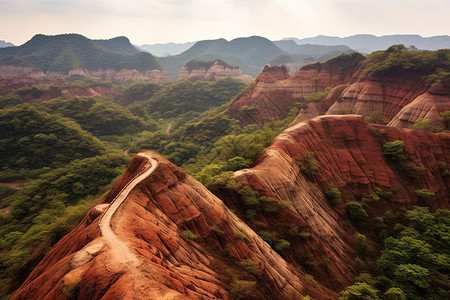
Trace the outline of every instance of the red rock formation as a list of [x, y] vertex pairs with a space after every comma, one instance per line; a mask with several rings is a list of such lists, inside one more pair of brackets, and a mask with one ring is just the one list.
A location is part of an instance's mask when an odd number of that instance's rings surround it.
[[8, 93], [16, 89], [27, 87], [46, 87], [37, 91], [30, 90], [27, 94], [25, 90], [21, 95], [25, 100], [29, 101], [37, 99], [46, 100], [58, 97], [68, 98], [86, 96], [113, 96], [117, 94], [115, 87], [104, 85], [91, 86], [86, 88], [72, 87], [68, 86], [65, 81], [61, 76], [55, 78], [51, 80], [47, 79], [37, 79], [32, 77], [28, 74], [23, 73], [11, 78], [6, 78], [0, 77], [0, 95]]
[[254, 79], [250, 76], [242, 73], [241, 69], [238, 67], [234, 67], [228, 64], [221, 60], [216, 60], [213, 62], [203, 62], [198, 66], [191, 69], [186, 65], [181, 69], [177, 80], [189, 80], [194, 81], [198, 80], [211, 81], [216, 81], [220, 79], [229, 77], [240, 80], [250, 83]]
[[[306, 292], [320, 299], [330, 299], [336, 297], [335, 293], [322, 286], [313, 287], [300, 272], [288, 264], [243, 222], [239, 219], [216, 197], [198, 182], [155, 153], [149, 155], [160, 162], [152, 174], [133, 189], [111, 220], [113, 230], [117, 238], [117, 244], [100, 235], [97, 223], [100, 214], [118, 191], [146, 165], [142, 156], [135, 156], [125, 174], [118, 182], [104, 203], [93, 208], [78, 227], [60, 241], [45, 257], [11, 299], [49, 298], [56, 299], [76, 298], [84, 299], [236, 299], [236, 293], [249, 293], [252, 299], [300, 299]], [[238, 264], [243, 259], [253, 259], [258, 271], [255, 277]], [[254, 281], [257, 288], [236, 289], [240, 284]], [[187, 229], [196, 235], [196, 240], [182, 237]], [[118, 253], [119, 244], [127, 246]]]
[[327, 87], [334, 87], [356, 81], [357, 78], [355, 74], [358, 69], [358, 62], [362, 58], [356, 55], [339, 58], [322, 63], [305, 66], [301, 70], [291, 77], [284, 66], [266, 67], [249, 88], [236, 97], [232, 104], [227, 108], [226, 113], [230, 116], [240, 121], [242, 125], [255, 124], [262, 126], [268, 122], [285, 118], [292, 105], [296, 102], [303, 102], [304, 99], [319, 91], [323, 91]]
[[374, 79], [367, 79], [363, 81], [354, 83], [347, 87], [342, 93], [339, 100], [334, 103], [329, 109], [326, 114], [357, 114], [366, 116], [375, 111], [381, 112], [390, 120], [406, 105], [412, 101], [417, 97], [427, 91], [428, 87], [419, 76], [409, 78], [402, 78], [394, 77]]
[[450, 111], [450, 79], [449, 79], [432, 87], [425, 93], [417, 97], [410, 103], [402, 108], [400, 112], [389, 122], [388, 126], [410, 128], [418, 121], [423, 120], [429, 123], [429, 125], [438, 128], [449, 129], [441, 117], [441, 112]]
[[[387, 210], [410, 209], [419, 203], [414, 191], [420, 189], [428, 189], [436, 194], [431, 204], [432, 209], [450, 207], [450, 177], [444, 175], [443, 165], [450, 165], [450, 134], [446, 133], [434, 134], [430, 132], [396, 128], [380, 125], [370, 125], [360, 116], [324, 116], [300, 123], [286, 130], [274, 139], [273, 144], [261, 153], [253, 168], [235, 172], [235, 179], [257, 191], [262, 195], [276, 199], [279, 204], [283, 201], [291, 202], [292, 206], [283, 209], [279, 214], [272, 215], [265, 213], [256, 220], [265, 224], [268, 229], [284, 228], [284, 235], [289, 228], [298, 227], [303, 232], [312, 234], [307, 240], [297, 238], [292, 239], [290, 250], [285, 253], [292, 264], [309, 256], [309, 263], [317, 266], [309, 271], [317, 282], [338, 291], [350, 283], [355, 275], [356, 242], [354, 238], [355, 230], [346, 224], [345, 203], [351, 201], [360, 201], [362, 197], [374, 193], [375, 186], [393, 193], [388, 201], [381, 200], [367, 209], [376, 215], [381, 215]], [[405, 142], [405, 161], [392, 161], [383, 156], [383, 143], [400, 139]], [[324, 193], [328, 184], [332, 184], [340, 190], [342, 197], [341, 203], [335, 206], [329, 203]], [[302, 173], [300, 166], [307, 168], [312, 159], [317, 162], [318, 168], [315, 175], [312, 170], [308, 178]], [[412, 163], [420, 170], [413, 171]], [[327, 260], [327, 266], [321, 265]]]

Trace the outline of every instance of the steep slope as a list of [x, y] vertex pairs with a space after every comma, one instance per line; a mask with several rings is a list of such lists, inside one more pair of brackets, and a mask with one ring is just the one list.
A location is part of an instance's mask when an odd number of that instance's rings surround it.
[[189, 49], [178, 55], [158, 58], [158, 60], [172, 79], [175, 79], [180, 69], [188, 62], [193, 59], [199, 59], [208, 61], [221, 59], [235, 66], [239, 66], [244, 73], [249, 75], [255, 77], [259, 74], [266, 63], [273, 58], [286, 53], [269, 40], [265, 38], [256, 36], [244, 38], [239, 38], [229, 41], [224, 39], [210, 40], [206, 40], [197, 42]]
[[179, 74], [177, 80], [185, 80], [187, 79], [193, 81], [199, 80], [210, 81], [216, 81], [222, 78], [229, 77], [247, 82], [251, 82], [253, 79], [248, 75], [243, 74], [239, 67], [235, 66], [232, 66], [224, 61], [219, 59], [212, 61], [191, 60], [181, 69]]
[[[283, 255], [292, 265], [299, 265], [313, 275], [316, 282], [336, 290], [345, 287], [356, 273], [357, 264], [355, 258], [358, 254], [355, 228], [348, 225], [348, 217], [345, 204], [351, 201], [364, 202], [379, 189], [384, 198], [364, 203], [371, 217], [383, 215], [387, 211], [395, 214], [398, 210], [409, 209], [420, 202], [414, 191], [420, 189], [428, 189], [436, 194], [430, 204], [432, 209], [450, 207], [450, 179], [441, 167], [450, 163], [450, 133], [434, 134], [430, 132], [396, 128], [380, 125], [370, 125], [360, 116], [323, 116], [296, 125], [286, 130], [276, 137], [270, 147], [263, 151], [252, 168], [235, 172], [235, 180], [255, 191], [262, 197], [259, 203], [234, 200], [227, 189], [217, 191], [230, 207], [247, 219], [251, 227], [275, 245], [282, 239], [289, 241], [290, 246], [283, 250]], [[406, 159], [402, 161], [393, 161], [383, 154], [383, 143], [401, 139], [405, 144], [404, 152]], [[329, 202], [326, 195], [330, 183], [341, 192], [341, 202], [335, 205]], [[371, 222], [364, 227], [372, 228], [371, 239], [377, 239], [377, 231]], [[414, 174], [410, 167], [414, 164], [417, 168]], [[250, 209], [254, 219], [247, 218]]]
[[169, 81], [166, 73], [151, 54], [138, 51], [131, 53], [133, 47], [127, 39], [121, 38], [104, 41], [94, 41], [78, 34], [68, 34], [52, 36], [47, 36], [39, 34], [23, 45], [16, 47], [0, 48], [0, 75], [4, 77], [13, 77], [20, 73], [31, 73], [32, 76], [43, 75], [50, 77], [61, 76], [80, 76], [111, 80], [122, 82], [130, 80], [148, 80], [164, 82]]
[[[302, 297], [307, 289], [312, 295], [322, 299], [332, 298], [336, 294], [322, 286], [313, 288], [300, 273], [288, 264], [243, 222], [230, 212], [222, 202], [199, 183], [163, 158], [150, 151], [135, 156], [127, 169], [104, 202], [91, 210], [79, 226], [66, 236], [51, 250], [11, 299], [45, 298], [56, 298], [111, 299], [115, 298], [156, 299], [233, 299], [243, 296], [253, 299], [290, 299]], [[244, 268], [243, 259], [254, 268]]]
[[255, 124], [261, 126], [268, 122], [285, 118], [290, 108], [294, 103], [303, 101], [317, 92], [323, 91], [327, 87], [334, 87], [351, 82], [356, 81], [354, 75], [359, 68], [359, 63], [364, 57], [357, 53], [354, 53], [346, 55], [340, 56], [323, 63], [312, 64], [304, 67], [294, 75], [290, 77], [285, 67], [265, 67], [262, 73], [257, 77], [255, 81], [247, 90], [240, 94], [226, 110], [226, 114], [240, 121], [242, 125]]
[[425, 121], [427, 126], [449, 130], [448, 125], [441, 117], [441, 114], [447, 111], [450, 111], [450, 79], [446, 80], [432, 87], [425, 93], [419, 96], [406, 106], [389, 122], [388, 126], [411, 128], [416, 122]]

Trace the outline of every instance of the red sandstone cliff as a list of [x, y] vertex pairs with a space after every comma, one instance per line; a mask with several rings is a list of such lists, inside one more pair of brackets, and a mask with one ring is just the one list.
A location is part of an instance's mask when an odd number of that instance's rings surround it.
[[[135, 187], [111, 219], [112, 229], [117, 238], [115, 242], [100, 233], [97, 221], [107, 206], [106, 202], [93, 208], [78, 227], [60, 241], [45, 257], [11, 299], [49, 298], [65, 299], [70, 298], [89, 299], [236, 299], [236, 294], [248, 291], [251, 299], [290, 299], [301, 298], [307, 290], [313, 295], [322, 299], [333, 298], [335, 293], [322, 286], [314, 288], [304, 278], [302, 274], [283, 259], [242, 221], [233, 214], [223, 203], [198, 182], [157, 154], [149, 154], [159, 163], [151, 175]], [[125, 184], [144, 168], [147, 163], [143, 157], [135, 156], [124, 174], [105, 201], [110, 201]], [[251, 259], [256, 267], [252, 274], [240, 267], [242, 259]], [[198, 238], [190, 239], [182, 236], [185, 230], [190, 230]], [[244, 290], [235, 289], [246, 282], [251, 284]]]
[[261, 73], [250, 87], [239, 95], [227, 109], [226, 113], [230, 116], [240, 121], [242, 125], [255, 124], [262, 126], [268, 122], [285, 118], [291, 106], [297, 102], [303, 102], [305, 98], [310, 96], [317, 92], [325, 90], [326, 87], [335, 87], [343, 84], [347, 84], [357, 80], [356, 76], [359, 62], [363, 57], [358, 54], [342, 57], [338, 57], [329, 61], [306, 66], [294, 75], [290, 76], [287, 70], [284, 66], [265, 67]]
[[[192, 66], [188, 64], [181, 69], [177, 80], [189, 80], [194, 81], [198, 80], [211, 81], [216, 81], [223, 78], [229, 77], [240, 80], [250, 83], [254, 79], [250, 76], [242, 73], [242, 70], [236, 66], [232, 66], [221, 60], [216, 60], [212, 62], [206, 62], [200, 61], [199, 65], [195, 66]], [[195, 61], [190, 64], [194, 65]]]
[[399, 113], [389, 122], [389, 126], [410, 128], [418, 121], [422, 120], [428, 122], [429, 126], [431, 126], [448, 130], [450, 129], [441, 117], [441, 112], [450, 111], [450, 79], [446, 80], [432, 87], [425, 93], [420, 95], [407, 105], [403, 107]]
[[47, 100], [58, 97], [69, 98], [87, 96], [113, 96], [118, 93], [114, 87], [106, 85], [95, 85], [84, 88], [85, 87], [73, 87], [68, 85], [62, 77], [57, 77], [51, 80], [39, 79], [34, 78], [28, 74], [23, 73], [11, 78], [6, 78], [0, 77], [0, 95], [5, 94], [19, 88], [30, 87], [44, 87], [44, 89], [37, 91], [30, 90], [29, 92], [23, 91], [20, 95], [27, 100], [32, 100], [36, 99]]
[[[354, 258], [358, 255], [354, 228], [348, 225], [345, 210], [345, 203], [352, 201], [361, 201], [363, 197], [370, 197], [376, 187], [393, 194], [387, 199], [371, 203], [367, 209], [372, 216], [379, 216], [389, 210], [395, 212], [399, 209], [410, 209], [419, 203], [414, 191], [420, 189], [428, 189], [436, 194], [430, 205], [432, 209], [450, 207], [450, 179], [441, 167], [450, 163], [450, 134], [446, 133], [435, 134], [425, 131], [420, 131], [368, 124], [361, 116], [323, 116], [294, 126], [286, 130], [276, 137], [271, 145], [261, 153], [253, 168], [235, 172], [235, 178], [241, 183], [258, 191], [260, 195], [276, 199], [280, 211], [275, 214], [266, 213], [258, 208], [253, 208], [258, 212], [254, 222], [250, 222], [253, 228], [276, 233], [285, 239], [290, 239], [291, 247], [284, 252], [287, 259], [292, 264], [307, 264], [308, 272], [313, 275], [317, 282], [338, 291], [348, 285], [356, 274]], [[383, 155], [383, 143], [400, 139], [405, 142], [405, 161], [391, 161]], [[329, 183], [340, 189], [342, 200], [336, 207], [330, 204], [325, 195]], [[300, 166], [307, 167], [313, 159], [317, 164], [318, 169], [307, 176], [301, 171]], [[286, 232], [296, 226], [301, 232], [312, 234], [307, 238], [289, 236]], [[228, 206], [234, 205], [235, 211], [249, 209], [227, 199]], [[291, 203], [293, 205], [283, 208], [283, 203]], [[411, 170], [412, 163], [417, 167], [416, 171]], [[244, 218], [246, 211], [241, 211]]]
[[[259, 235], [228, 209], [226, 205], [198, 182], [154, 152], [144, 152], [151, 160], [137, 154], [104, 202], [90, 211], [80, 225], [58, 243], [45, 257], [14, 295], [13, 299], [46, 298], [110, 299], [121, 298], [150, 299], [235, 299], [239, 290], [235, 287], [246, 281], [251, 299], [295, 299], [308, 294], [317, 299], [336, 299], [339, 290], [351, 283], [356, 273], [354, 260], [357, 255], [356, 230], [346, 222], [345, 203], [372, 194], [376, 186], [392, 194], [389, 198], [368, 204], [368, 212], [379, 214], [388, 210], [409, 209], [419, 202], [413, 190], [426, 188], [436, 193], [430, 208], [450, 208], [450, 180], [441, 167], [450, 164], [450, 134], [421, 131], [369, 124], [360, 116], [323, 116], [291, 127], [276, 137], [271, 146], [261, 153], [253, 168], [236, 171], [234, 178], [240, 183], [250, 187], [261, 195], [271, 198], [279, 210], [257, 215], [255, 222], [248, 223], [253, 227], [264, 226], [272, 230], [297, 227], [306, 237], [290, 237], [291, 247], [282, 251], [283, 258], [261, 239]], [[110, 220], [115, 239], [108, 238], [99, 231], [98, 217], [127, 184], [149, 167], [150, 161], [155, 170], [134, 188]], [[405, 161], [392, 161], [382, 155], [383, 143], [399, 139], [405, 142]], [[336, 206], [331, 205], [323, 194], [330, 182], [342, 192], [342, 201]], [[240, 215], [240, 207], [227, 192], [219, 190], [217, 194]], [[317, 161], [317, 171], [306, 176], [299, 167], [308, 163], [308, 159]], [[241, 266], [243, 259], [251, 259], [257, 267], [251, 272]], [[315, 280], [306, 279], [303, 269], [308, 267]], [[413, 164], [419, 168], [412, 175], [407, 166]], [[196, 238], [182, 233], [191, 230]], [[306, 262], [307, 266], [293, 268]]]

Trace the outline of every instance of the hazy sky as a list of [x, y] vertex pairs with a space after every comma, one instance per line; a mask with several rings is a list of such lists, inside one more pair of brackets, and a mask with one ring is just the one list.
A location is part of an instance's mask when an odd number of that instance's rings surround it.
[[378, 35], [395, 34], [419, 34], [423, 36], [444, 35], [450, 34], [450, 0], [0, 0], [0, 40], [5, 40], [18, 45], [22, 44], [38, 33], [49, 34], [78, 33], [93, 39], [104, 39], [120, 36], [127, 36], [136, 45], [171, 42], [182, 42], [221, 38], [230, 39], [255, 35], [263, 36], [273, 40], [289, 37], [305, 38], [322, 34], [343, 37], [355, 34], [366, 33]]

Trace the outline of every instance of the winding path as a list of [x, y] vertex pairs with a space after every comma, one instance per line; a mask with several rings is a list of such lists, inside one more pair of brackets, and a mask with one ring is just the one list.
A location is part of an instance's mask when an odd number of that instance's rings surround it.
[[125, 186], [111, 202], [100, 217], [98, 224], [101, 234], [109, 245], [110, 245], [113, 256], [118, 260], [131, 266], [137, 267], [141, 264], [136, 256], [130, 252], [129, 248], [124, 241], [121, 240], [114, 232], [112, 225], [112, 219], [117, 210], [124, 202], [127, 198], [129, 194], [134, 188], [138, 184], [148, 177], [156, 168], [159, 162], [151, 156], [144, 153], [138, 153], [137, 155], [144, 157], [147, 159], [146, 169], [128, 182]]

